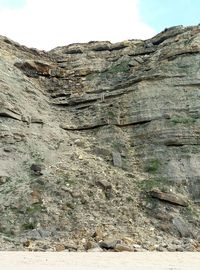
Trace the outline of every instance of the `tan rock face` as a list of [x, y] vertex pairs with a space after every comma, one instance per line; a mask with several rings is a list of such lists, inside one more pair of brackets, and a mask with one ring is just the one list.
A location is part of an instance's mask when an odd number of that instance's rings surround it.
[[151, 190], [150, 193], [153, 198], [157, 198], [161, 200], [169, 202], [173, 204], [175, 204], [183, 206], [188, 206], [187, 198], [186, 200], [184, 197], [177, 194], [169, 193], [160, 191], [159, 189], [155, 188]]
[[[59, 47], [49, 52], [45, 52], [27, 48], [0, 36], [0, 180], [6, 176], [6, 181], [2, 180], [0, 184], [0, 209], [1, 213], [0, 230], [2, 237], [6, 235], [11, 236], [15, 239], [14, 246], [23, 249], [20, 238], [24, 241], [34, 238], [47, 241], [46, 246], [53, 250], [60, 238], [62, 242], [74, 241], [78, 251], [84, 248], [84, 241], [98, 241], [92, 236], [100, 227], [103, 239], [110, 238], [121, 239], [125, 237], [131, 238], [134, 243], [141, 242], [141, 249], [150, 246], [147, 241], [155, 241], [157, 235], [161, 234], [165, 242], [180, 234], [180, 226], [175, 226], [172, 221], [177, 216], [182, 220], [189, 220], [194, 233], [192, 237], [198, 238], [200, 190], [200, 69], [200, 26], [192, 27], [173, 27], [146, 41], [131, 40], [113, 44], [109, 42], [92, 42]], [[168, 230], [158, 229], [167, 224], [160, 224], [162, 216], [171, 216], [167, 221]], [[12, 246], [4, 241], [1, 249], [8, 249]], [[151, 197], [149, 190], [160, 190]]]

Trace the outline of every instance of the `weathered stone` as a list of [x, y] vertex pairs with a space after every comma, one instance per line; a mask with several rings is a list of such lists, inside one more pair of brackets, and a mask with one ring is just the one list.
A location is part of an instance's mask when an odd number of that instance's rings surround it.
[[172, 193], [163, 192], [157, 188], [156, 189], [152, 189], [150, 192], [150, 195], [155, 198], [157, 198], [164, 201], [170, 202], [170, 203], [179, 205], [183, 206], [187, 206], [188, 204], [188, 200], [185, 198], [183, 196]]
[[73, 242], [75, 241], [67, 241], [69, 242], [65, 243], [65, 249], [66, 249], [70, 251], [77, 251], [78, 247], [79, 246], [75, 243]]
[[158, 225], [159, 229], [165, 232], [170, 233], [173, 229], [171, 223], [167, 222], [168, 223], [162, 223]]
[[181, 241], [177, 239], [174, 239], [172, 242], [172, 244], [176, 245], [180, 245], [181, 243]]
[[26, 238], [32, 240], [40, 240], [42, 238], [40, 232], [36, 229], [32, 229], [34, 230], [27, 231], [25, 234]]
[[41, 229], [37, 229], [37, 230], [39, 233], [41, 237], [42, 238], [46, 238], [51, 236], [52, 234], [52, 232], [48, 230], [40, 228]]
[[9, 179], [8, 175], [0, 175], [0, 185], [1, 185], [5, 184], [8, 180]]
[[104, 234], [102, 229], [101, 228], [97, 228], [93, 234], [92, 237], [98, 242], [102, 241]]
[[44, 165], [42, 164], [32, 164], [30, 169], [31, 169], [32, 172], [36, 175], [43, 175], [43, 172], [42, 172], [44, 168]]
[[166, 251], [167, 250], [163, 247], [159, 245], [156, 249], [157, 251], [162, 252]]
[[173, 224], [180, 234], [181, 237], [190, 237], [192, 236], [192, 232], [190, 228], [189, 224], [187, 224], [184, 220], [179, 217], [175, 217], [172, 221]]
[[65, 245], [61, 244], [56, 244], [55, 247], [55, 251], [60, 252], [65, 250]]
[[84, 246], [86, 250], [95, 249], [95, 248], [99, 248], [99, 247], [98, 243], [91, 241], [87, 241], [85, 245]]
[[178, 246], [176, 249], [176, 251], [180, 252], [184, 252], [185, 251], [184, 247]]
[[96, 183], [97, 185], [105, 190], [109, 190], [112, 189], [112, 186], [108, 181], [104, 180], [100, 180], [96, 181]]
[[199, 203], [200, 203], [200, 178], [198, 177], [193, 177], [193, 179], [194, 180], [190, 181], [189, 187], [189, 191], [194, 202]]
[[170, 252], [175, 252], [177, 249], [177, 247], [173, 245], [171, 245], [167, 247], [167, 250]]
[[116, 245], [121, 243], [121, 241], [117, 239], [106, 239], [108, 240], [104, 240], [100, 242], [99, 241], [99, 246], [102, 248], [109, 249], [113, 249], [117, 246]]
[[20, 110], [18, 110], [11, 105], [11, 104], [7, 102], [2, 102], [1, 100], [0, 107], [0, 117], [7, 117], [12, 118], [17, 120], [21, 120], [22, 117], [19, 111]]
[[116, 244], [114, 248], [115, 251], [120, 252], [128, 251], [129, 252], [133, 252], [134, 250], [131, 246], [123, 244]]
[[73, 142], [79, 147], [84, 147], [85, 142], [79, 139], [77, 139]]
[[113, 160], [113, 164], [116, 168], [117, 167], [121, 168], [122, 166], [122, 161], [121, 154], [118, 152], [113, 152], [112, 154]]
[[26, 61], [22, 61], [18, 62], [15, 63], [15, 66], [22, 70], [27, 75], [31, 77], [36, 77], [40, 75], [41, 75], [45, 76], [50, 75], [50, 70], [52, 67], [47, 63], [37, 60], [38, 61], [27, 60]]

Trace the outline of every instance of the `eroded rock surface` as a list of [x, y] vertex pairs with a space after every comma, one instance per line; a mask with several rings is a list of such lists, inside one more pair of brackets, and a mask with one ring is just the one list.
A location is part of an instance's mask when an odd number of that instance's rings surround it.
[[[121, 240], [117, 250], [159, 250], [195, 251], [200, 249], [199, 219], [200, 187], [200, 26], [184, 27], [179, 26], [168, 29], [149, 40], [130, 40], [115, 44], [108, 42], [93, 42], [59, 47], [47, 52], [24, 47], [4, 37], [0, 37], [0, 211], [0, 242], [2, 250], [62, 250], [77, 251], [100, 249], [102, 241], [109, 238]], [[182, 224], [188, 224], [190, 233]], [[87, 248], [88, 242], [93, 243]], [[174, 244], [178, 237], [178, 244]]]

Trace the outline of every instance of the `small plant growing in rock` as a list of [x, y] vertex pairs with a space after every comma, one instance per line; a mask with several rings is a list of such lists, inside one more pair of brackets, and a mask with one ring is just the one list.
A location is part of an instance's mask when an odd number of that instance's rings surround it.
[[188, 125], [192, 124], [196, 122], [196, 119], [195, 119], [191, 117], [175, 116], [171, 118], [171, 123], [175, 124], [173, 125], [179, 124], [183, 124]]
[[129, 202], [132, 202], [133, 200], [134, 199], [130, 196], [129, 196], [125, 199]]
[[113, 74], [121, 72], [127, 72], [131, 69], [130, 68], [128, 61], [122, 61], [121, 63], [113, 64], [109, 69], [107, 72]]
[[138, 187], [143, 191], [146, 191], [147, 192], [154, 188], [158, 188], [162, 190], [162, 191], [166, 191], [170, 186], [170, 181], [165, 178], [150, 178], [145, 180], [144, 180], [138, 183]]
[[26, 213], [31, 214], [37, 213], [42, 211], [43, 209], [44, 211], [44, 206], [40, 203], [35, 203], [33, 204], [29, 207], [27, 207], [26, 212]]
[[155, 160], [151, 160], [149, 164], [145, 167], [145, 171], [151, 173], [156, 173], [158, 170], [160, 165], [160, 161], [157, 159], [153, 159]]
[[188, 206], [182, 209], [183, 214], [188, 217], [191, 218], [197, 217], [199, 219], [200, 216], [198, 214], [196, 210], [195, 212], [195, 209], [193, 205], [189, 204]]
[[31, 230], [35, 229], [36, 225], [35, 223], [31, 222], [26, 222], [28, 223], [24, 223], [22, 226], [23, 229], [26, 230]]

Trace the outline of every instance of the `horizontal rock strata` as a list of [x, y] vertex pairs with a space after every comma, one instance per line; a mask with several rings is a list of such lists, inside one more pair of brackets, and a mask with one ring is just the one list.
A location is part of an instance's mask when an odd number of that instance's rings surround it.
[[[2, 249], [35, 250], [58, 250], [80, 251], [106, 248], [102, 245], [108, 238], [121, 240], [113, 249], [117, 251], [136, 250], [139, 244], [139, 250], [198, 250], [199, 233], [200, 169], [200, 26], [186, 27], [179, 26], [167, 29], [149, 40], [129, 40], [113, 44], [109, 42], [93, 42], [58, 47], [48, 52], [27, 48], [4, 37], [0, 37], [0, 195], [0, 243]], [[183, 224], [189, 224], [191, 230], [187, 231]], [[181, 241], [177, 245], [173, 244], [177, 238]], [[184, 237], [191, 239], [185, 244]], [[89, 248], [87, 243], [92, 243]]]

